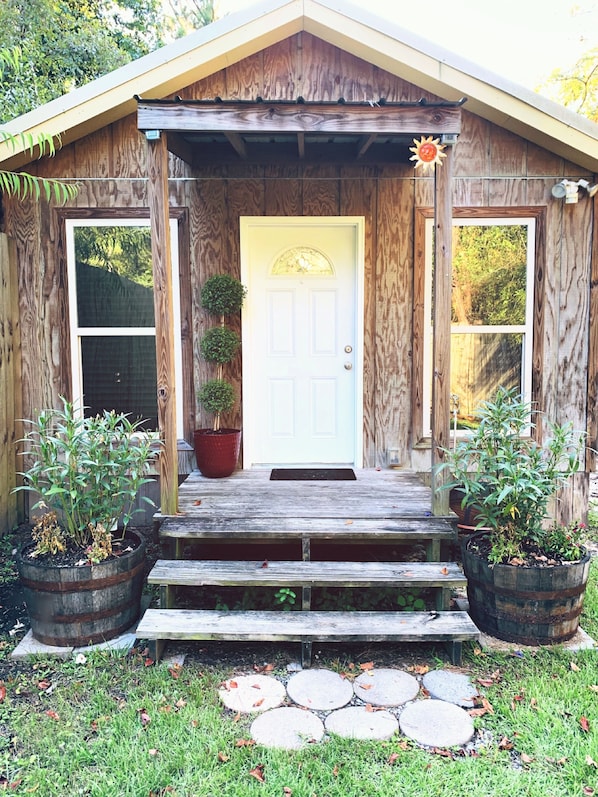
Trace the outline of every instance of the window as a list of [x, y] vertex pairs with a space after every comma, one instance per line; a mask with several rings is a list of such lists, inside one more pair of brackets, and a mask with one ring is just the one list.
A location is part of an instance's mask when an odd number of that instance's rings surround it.
[[[128, 413], [132, 420], [140, 420], [147, 431], [157, 431], [156, 357], [152, 259], [149, 220], [135, 218], [92, 219], [66, 219], [73, 399], [89, 416], [109, 410]], [[178, 336], [175, 348], [175, 368], [177, 387], [177, 417], [180, 426], [182, 419], [181, 363], [178, 248], [177, 221], [171, 220], [173, 280], [173, 295], [175, 299], [175, 330]], [[182, 428], [177, 432], [182, 438]]]
[[[453, 281], [452, 294], [450, 390], [457, 408], [458, 426], [463, 429], [476, 422], [475, 411], [482, 401], [491, 398], [500, 385], [517, 389], [528, 401], [531, 397], [533, 308], [536, 218], [453, 218]], [[429, 320], [424, 325], [424, 344], [423, 427], [425, 435], [430, 430], [432, 338], [433, 230], [433, 218], [426, 218], [425, 238], [424, 318]]]

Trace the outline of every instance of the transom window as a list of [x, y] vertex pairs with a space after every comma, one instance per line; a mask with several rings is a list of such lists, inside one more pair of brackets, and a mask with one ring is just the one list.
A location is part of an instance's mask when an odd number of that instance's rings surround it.
[[[86, 415], [93, 415], [108, 410], [129, 413], [131, 420], [140, 420], [146, 431], [157, 431], [157, 387], [153, 276], [149, 219], [66, 219], [73, 398], [77, 406], [83, 408]], [[181, 363], [178, 249], [177, 221], [171, 219], [171, 233], [176, 342], [175, 367], [177, 385], [181, 384]], [[177, 418], [182, 421], [181, 390], [177, 388]]]
[[[531, 395], [534, 268], [535, 258], [535, 218], [453, 218], [453, 278], [452, 293], [450, 390], [458, 421], [458, 428], [465, 429], [476, 423], [475, 411], [483, 401], [491, 398], [499, 386], [514, 388], [530, 401]], [[423, 430], [430, 430], [432, 346], [433, 224], [432, 218], [426, 220], [425, 243], [425, 280], [424, 317], [429, 321], [424, 326], [424, 357]]]
[[275, 276], [286, 275], [303, 275], [334, 276], [334, 269], [332, 263], [324, 253], [312, 247], [303, 246], [299, 247], [293, 247], [287, 250], [277, 257], [271, 269], [271, 274]]

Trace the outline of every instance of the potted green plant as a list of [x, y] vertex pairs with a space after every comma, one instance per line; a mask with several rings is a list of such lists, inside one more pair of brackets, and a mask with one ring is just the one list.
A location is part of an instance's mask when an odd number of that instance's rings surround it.
[[240, 339], [235, 331], [226, 326], [226, 317], [240, 311], [246, 292], [240, 281], [227, 274], [211, 276], [204, 284], [201, 293], [201, 305], [211, 315], [219, 317], [219, 324], [208, 329], [200, 343], [200, 351], [205, 360], [216, 365], [216, 377], [204, 383], [198, 392], [198, 401], [214, 418], [212, 428], [202, 428], [194, 430], [194, 445], [198, 469], [205, 477], [218, 478], [230, 476], [236, 468], [240, 449], [241, 433], [239, 429], [222, 427], [222, 415], [231, 411], [235, 403], [235, 392], [231, 383], [224, 378], [224, 366], [233, 360], [240, 346]]
[[575, 431], [571, 424], [560, 425], [547, 423], [541, 443], [534, 439], [538, 414], [516, 391], [500, 388], [492, 400], [483, 403], [478, 413], [479, 425], [446, 454], [446, 464], [455, 480], [445, 487], [462, 491], [462, 507], [474, 510], [479, 531], [466, 539], [463, 545], [463, 567], [468, 580], [468, 595], [472, 619], [481, 630], [501, 639], [524, 644], [550, 644], [567, 640], [577, 632], [589, 570], [589, 556], [580, 544], [583, 528], [577, 523], [562, 528], [551, 519], [550, 512], [559, 489], [580, 467], [585, 445], [585, 434]]
[[144, 575], [145, 543], [142, 537], [127, 528], [134, 512], [133, 505], [140, 486], [146, 482], [148, 461], [152, 455], [152, 442], [127, 415], [107, 411], [95, 417], [83, 417], [70, 402], [62, 398], [62, 408], [43, 410], [36, 420], [26, 422], [30, 427], [23, 441], [24, 454], [32, 464], [20, 474], [24, 483], [15, 489], [29, 491], [38, 497], [31, 510], [39, 510], [30, 541], [17, 552], [17, 564], [34, 637], [45, 644], [60, 646], [77, 646], [111, 639], [128, 629], [138, 618]]

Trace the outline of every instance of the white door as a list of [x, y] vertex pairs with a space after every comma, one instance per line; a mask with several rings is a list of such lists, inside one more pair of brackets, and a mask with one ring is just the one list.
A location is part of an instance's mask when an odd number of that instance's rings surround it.
[[362, 327], [363, 219], [351, 217], [331, 218], [241, 218], [242, 279], [248, 290], [243, 313], [243, 433], [244, 468], [254, 465], [345, 464], [362, 465]]

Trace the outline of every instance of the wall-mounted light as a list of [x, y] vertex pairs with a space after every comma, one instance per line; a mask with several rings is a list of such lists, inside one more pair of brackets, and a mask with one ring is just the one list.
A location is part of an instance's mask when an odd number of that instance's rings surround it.
[[582, 179], [575, 181], [563, 179], [552, 188], [551, 193], [556, 198], [565, 198], [565, 203], [570, 204], [577, 203], [579, 198], [579, 188], [585, 189], [589, 197], [595, 196], [598, 192], [598, 184], [594, 185], [590, 184], [589, 181]]

